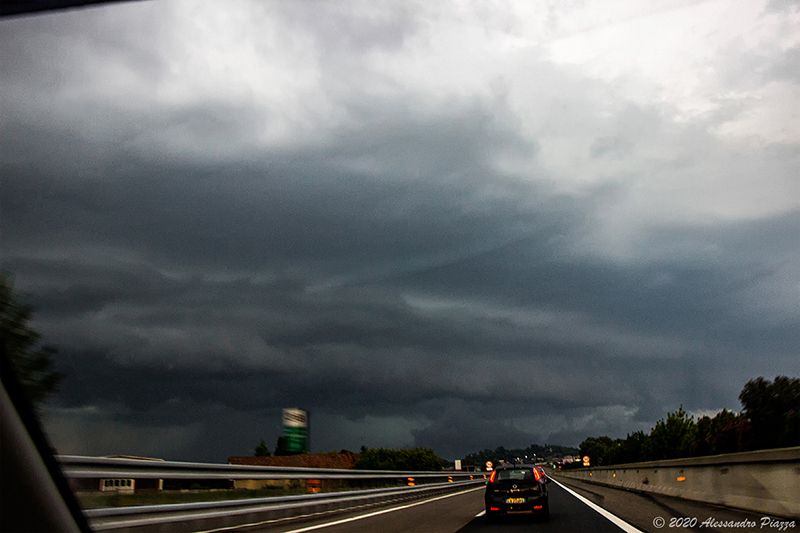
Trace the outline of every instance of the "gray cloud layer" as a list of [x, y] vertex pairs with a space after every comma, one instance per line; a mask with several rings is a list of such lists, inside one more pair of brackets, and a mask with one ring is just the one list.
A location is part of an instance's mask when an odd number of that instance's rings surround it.
[[[487, 19], [477, 26], [472, 13], [450, 19], [422, 7], [239, 3], [223, 14], [188, 10], [180, 1], [119, 6], [2, 22], [0, 42], [10, 58], [2, 63], [2, 260], [37, 307], [36, 326], [60, 349], [59, 364], [70, 374], [51, 408], [49, 428], [63, 453], [137, 453], [179, 459], [222, 460], [277, 436], [280, 408], [299, 404], [312, 411], [314, 449], [425, 445], [452, 459], [479, 448], [549, 441], [576, 445], [586, 436], [644, 430], [680, 404], [691, 411], [738, 407], [736, 397], [748, 378], [798, 373], [800, 228], [800, 150], [780, 117], [769, 115], [770, 97], [720, 98], [712, 110], [685, 120], [683, 100], [667, 101], [651, 91], [630, 95], [625, 75], [608, 80], [554, 59], [565, 38], [555, 30], [551, 45], [469, 56], [449, 35], [503, 46], [526, 32], [527, 19]], [[798, 46], [721, 49], [717, 82], [730, 91], [773, 91], [793, 97], [780, 105], [797, 110], [798, 83], [791, 67]], [[744, 83], [734, 72], [742, 63], [763, 66]], [[453, 70], [432, 69], [420, 53]], [[330, 10], [326, 17], [308, 15], [311, 8]]]

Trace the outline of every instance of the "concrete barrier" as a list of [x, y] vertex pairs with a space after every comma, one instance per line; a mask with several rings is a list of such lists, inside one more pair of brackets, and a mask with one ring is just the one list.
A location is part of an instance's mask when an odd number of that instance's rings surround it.
[[737, 453], [712, 456], [658, 461], [560, 471], [554, 471], [554, 475], [614, 487], [646, 492], [651, 492], [757, 512], [767, 515], [800, 518], [800, 447]]

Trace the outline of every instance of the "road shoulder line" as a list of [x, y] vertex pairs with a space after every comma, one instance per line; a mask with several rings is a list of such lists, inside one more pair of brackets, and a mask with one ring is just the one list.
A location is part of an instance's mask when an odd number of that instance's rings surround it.
[[551, 477], [550, 479], [560, 487], [597, 512], [627, 533], [643, 533], [643, 532], [605, 509], [597, 505], [559, 482]]

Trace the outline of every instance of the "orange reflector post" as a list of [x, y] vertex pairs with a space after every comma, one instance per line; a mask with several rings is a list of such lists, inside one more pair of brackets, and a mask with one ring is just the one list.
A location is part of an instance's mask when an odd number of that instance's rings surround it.
[[453, 481], [452, 476], [448, 476], [448, 482], [452, 483]]
[[410, 486], [414, 486], [415, 484], [415, 479], [410, 477], [408, 478], [407, 479], [407, 485]]
[[682, 482], [683, 480], [684, 482], [686, 478], [683, 476], [679, 476], [681, 477], [677, 477], [677, 481]]

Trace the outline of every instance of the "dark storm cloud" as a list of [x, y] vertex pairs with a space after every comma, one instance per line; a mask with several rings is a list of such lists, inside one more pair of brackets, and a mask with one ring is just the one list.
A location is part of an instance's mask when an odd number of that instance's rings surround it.
[[[97, 145], [50, 131], [31, 131], [23, 125], [8, 127], [4, 138], [11, 153], [29, 153], [42, 146], [62, 146], [60, 152], [38, 160], [35, 168], [6, 164], [8, 223], [15, 226], [9, 237], [28, 243], [100, 241], [108, 245], [129, 246], [168, 264], [177, 256], [183, 266], [292, 269], [298, 261], [335, 274], [366, 261], [379, 269], [414, 268], [413, 260], [442, 261], [501, 245], [544, 217], [528, 207], [528, 196], [538, 197], [535, 208], [551, 212], [549, 194], [489, 175], [481, 160], [492, 147], [508, 143], [512, 132], [495, 129], [487, 110], [468, 106], [423, 119], [389, 116], [374, 122], [392, 125], [343, 134], [341, 140], [321, 153], [270, 153], [239, 163], [203, 165], [144, 161], [122, 145], [100, 161], [91, 155]], [[380, 163], [388, 176], [339, 168], [339, 162], [355, 160], [366, 156]], [[494, 213], [499, 209], [515, 211], [514, 218]], [[502, 195], [498, 200], [484, 194], [483, 189]], [[195, 119], [209, 115], [209, 110], [198, 110]], [[413, 178], [397, 177], [409, 171]], [[443, 171], [453, 176], [441, 180]], [[215, 130], [212, 124], [199, 130]]]
[[[234, 79], [214, 72], [221, 62], [210, 61], [195, 85], [172, 94], [173, 69], [193, 62], [180, 56], [188, 47], [171, 25], [204, 30], [167, 3], [142, 8], [159, 11], [152, 41], [137, 38], [152, 16], [133, 9], [130, 23], [115, 11], [93, 10], [85, 16], [47, 17], [8, 27], [2, 38], [13, 59], [2, 64], [1, 208], [3, 264], [37, 308], [35, 326], [60, 348], [58, 364], [68, 375], [54, 405], [53, 431], [66, 453], [138, 453], [178, 459], [223, 460], [277, 436], [280, 408], [299, 404], [313, 413], [317, 451], [369, 445], [425, 445], [450, 458], [487, 447], [553, 442], [575, 445], [587, 436], [649, 429], [667, 410], [737, 408], [736, 397], [747, 378], [795, 371], [800, 322], [796, 306], [798, 210], [761, 204], [756, 215], [726, 218], [724, 196], [758, 172], [778, 192], [798, 165], [796, 146], [789, 141], [759, 149], [728, 142], [707, 131], [743, 115], [752, 101], [727, 105], [686, 126], [665, 115], [666, 106], [599, 100], [617, 89], [541, 61], [538, 50], [525, 60], [535, 85], [524, 84], [525, 104], [543, 108], [524, 118], [502, 78], [485, 94], [435, 94], [439, 87], [403, 89], [383, 68], [429, 31], [431, 22], [403, 8], [356, 11], [333, 5], [263, 5], [238, 13], [295, 36], [288, 44], [258, 43], [259, 56], [305, 64], [317, 60], [321, 90], [276, 97], [280, 84], [306, 78], [269, 65], [259, 83], [237, 94]], [[599, 181], [571, 191], [560, 171], [544, 164], [560, 149], [551, 136], [564, 129], [576, 155], [569, 173]], [[685, 185], [707, 180], [714, 215], [692, 213], [685, 198], [663, 187], [662, 178]], [[617, 215], [631, 250], [621, 254], [603, 232], [604, 217]], [[773, 57], [771, 77], [784, 79], [791, 50]], [[546, 126], [529, 133], [538, 112]], [[123, 450], [121, 435], [140, 448]], [[294, 132], [270, 137], [281, 124]], [[371, 53], [384, 58], [369, 69]]]
[[[401, 416], [411, 409], [434, 421], [428, 428], [411, 431], [415, 445], [439, 443], [442, 453], [457, 455], [471, 450], [448, 441], [458, 418], [422, 407], [436, 398], [459, 398], [485, 406], [472, 409], [475, 446], [501, 410], [507, 416], [524, 416], [533, 404], [553, 417], [581, 406], [635, 405], [634, 419], [645, 425], [663, 414], [663, 402], [683, 402], [686, 408], [728, 405], [731, 393], [697, 382], [710, 365], [698, 367], [697, 358], [721, 360], [750, 357], [743, 347], [765, 328], [752, 324], [752, 317], [732, 314], [738, 294], [774, 273], [758, 257], [779, 257], [790, 247], [797, 216], [705, 229], [658, 230], [647, 238], [653, 247], [665, 249], [677, 242], [692, 249], [716, 249], [714, 256], [681, 256], [627, 266], [599, 259], [577, 261], [564, 246], [581, 228], [591, 204], [561, 198], [544, 190], [495, 179], [507, 193], [482, 205], [475, 192], [481, 176], [450, 184], [385, 181], [324, 167], [324, 157], [298, 153], [245, 166], [124, 165], [138, 171], [78, 187], [25, 179], [9, 180], [15, 197], [27, 200], [10, 208], [16, 215], [8, 225], [21, 244], [36, 221], [41, 244], [82, 246], [87, 254], [70, 258], [42, 256], [6, 260], [6, 267], [25, 274], [45, 332], [62, 346], [90, 346], [102, 356], [73, 355], [74, 369], [60, 398], [66, 408], [112, 404], [124, 407], [113, 421], [132, 427], [204, 424], [202, 404], [233, 412], [256, 413], [268, 406], [301, 405], [311, 410], [346, 413], [356, 421], [366, 416]], [[543, 440], [553, 435], [575, 444], [586, 428], [546, 428], [529, 433], [506, 421], [493, 442]], [[780, 326], [751, 348], [789, 354], [799, 331], [789, 316], [789, 325]], [[632, 428], [620, 420], [598, 426], [610, 431]], [[108, 250], [136, 251], [132, 263]], [[510, 373], [525, 368], [522, 381]]]
[[488, 448], [493, 449], [502, 445], [509, 449], [526, 447], [533, 443], [541, 442], [542, 436], [521, 431], [510, 424], [496, 418], [485, 418], [477, 419], [468, 409], [464, 409], [459, 413], [451, 413], [438, 419], [434, 425], [413, 432], [416, 446], [431, 447], [443, 456], [460, 457], [464, 455], [464, 450], [480, 451]]
[[[636, 405], [644, 426], [664, 414], [660, 399], [671, 398], [689, 408], [728, 403], [727, 392], [701, 379], [717, 365], [753, 356], [737, 343], [751, 336], [746, 322], [726, 317], [727, 296], [734, 288], [723, 273], [717, 280], [710, 272], [694, 281], [696, 293], [709, 288], [706, 300], [692, 299], [639, 289], [652, 274], [586, 267], [584, 274], [569, 273], [566, 265], [526, 269], [524, 279], [516, 279], [503, 267], [526, 262], [505, 260], [494, 266], [516, 291], [497, 292], [493, 302], [506, 300], [518, 309], [534, 304], [570, 304], [592, 316], [597, 324], [551, 323], [544, 328], [525, 327], [504, 316], [493, 320], [468, 315], [420, 316], [391, 290], [364, 285], [308, 294], [298, 284], [233, 282], [161, 282], [160, 298], [152, 293], [142, 305], [145, 313], [133, 317], [138, 327], [191, 322], [212, 329], [209, 352], [196, 345], [190, 354], [180, 354], [181, 344], [144, 350], [118, 345], [125, 337], [113, 335], [111, 358], [79, 358], [83, 390], [66, 389], [61, 396], [67, 406], [112, 402], [126, 406], [130, 415], [116, 417], [123, 422], [176, 423], [183, 410], [163, 410], [171, 402], [205, 403], [239, 411], [257, 411], [271, 405], [301, 404], [315, 412], [331, 410], [357, 418], [372, 415], [396, 416], [408, 412], [409, 404], [435, 421], [431, 428], [412, 433], [420, 446], [441, 435], [444, 447], [452, 420], [422, 405], [437, 398], [456, 397], [479, 403], [469, 409], [477, 431], [493, 423], [496, 412], [522, 417], [535, 405], [538, 412], [554, 414], [581, 406]], [[396, 281], [412, 292], [446, 296], [486, 296], [484, 287], [501, 287], [485, 276], [479, 291], [474, 279], [445, 270], [427, 287], [418, 283], [417, 276]], [[262, 350], [251, 360], [236, 343], [214, 345], [214, 337], [229, 327], [257, 335], [263, 343], [281, 354], [271, 367]], [[770, 334], [772, 347], [759, 342], [760, 350], [789, 351], [798, 328], [791, 327], [781, 336]], [[538, 287], [550, 293], [554, 301], [514, 298]], [[689, 354], [675, 339], [693, 338], [704, 354]], [[462, 262], [469, 274], [492, 271], [475, 259]], [[515, 442], [528, 435], [531, 441], [548, 436], [513, 430]], [[636, 305], [640, 316], [614, 311], [625, 305]], [[152, 342], [158, 330], [145, 331], [137, 343]], [[59, 307], [45, 296], [38, 303], [43, 310]], [[672, 274], [688, 285], [693, 278], [678, 271]], [[548, 388], [536, 375], [555, 381], [556, 387]], [[584, 431], [564, 429], [556, 434], [564, 437]], [[657, 338], [661, 327], [676, 337]], [[126, 354], [151, 353], [142, 361]], [[737, 228], [749, 237], [760, 230]], [[516, 369], [528, 369], [521, 379], [513, 375]], [[653, 340], [642, 333], [653, 329]], [[130, 306], [136, 299], [122, 296]], [[703, 328], [691, 325], [699, 319]]]

